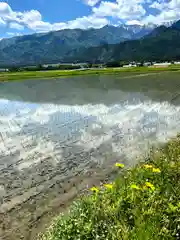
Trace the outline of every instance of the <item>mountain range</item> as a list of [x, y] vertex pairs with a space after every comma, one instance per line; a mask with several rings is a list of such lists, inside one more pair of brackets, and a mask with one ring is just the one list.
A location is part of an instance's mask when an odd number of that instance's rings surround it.
[[77, 59], [81, 62], [87, 62], [85, 61], [96, 62], [102, 62], [121, 61], [119, 60], [126, 61], [155, 61], [180, 60], [180, 20], [171, 25], [170, 27], [163, 26], [159, 26], [155, 28], [149, 33], [139, 39], [133, 40], [124, 41], [118, 44], [105, 44], [100, 46], [87, 48], [88, 49], [80, 49], [77, 55], [74, 51], [71, 60], [68, 56], [65, 60], [74, 61]]
[[100, 46], [104, 44], [114, 44], [133, 39], [138, 39], [153, 31], [151, 30], [156, 26], [152, 25], [143, 26], [135, 25], [121, 25], [116, 27], [111, 25], [107, 25], [102, 28], [98, 29], [89, 29], [85, 30], [79, 29], [68, 29], [46, 33], [41, 33], [37, 34], [20, 36], [7, 39], [2, 39], [0, 42], [0, 65], [20, 65], [27, 64], [25, 65], [48, 63], [56, 63], [63, 62], [65, 58], [69, 57], [71, 58], [73, 54], [77, 54], [82, 49], [86, 49], [90, 47]]
[[143, 26], [137, 25], [121, 25], [117, 27], [109, 25], [99, 29], [90, 29], [86, 30], [78, 29], [68, 29], [46, 33], [40, 33], [31, 35], [27, 35], [6, 39], [2, 39], [0, 42], [0, 66], [34, 65], [46, 63], [75, 62], [101, 62], [125, 60], [131, 61], [134, 60], [142, 61], [147, 60], [155, 60], [176, 59], [180, 58], [180, 21], [178, 21], [169, 26], [165, 26], [147, 25]]

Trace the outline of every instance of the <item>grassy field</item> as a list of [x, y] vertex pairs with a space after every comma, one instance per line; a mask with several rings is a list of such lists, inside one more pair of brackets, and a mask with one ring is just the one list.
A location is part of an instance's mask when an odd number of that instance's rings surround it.
[[97, 69], [77, 70], [61, 70], [41, 71], [35, 71], [23, 72], [1, 73], [0, 76], [0, 81], [20, 80], [31, 79], [43, 79], [56, 78], [69, 76], [88, 75], [110, 74], [120, 74], [124, 76], [133, 74], [152, 73], [170, 71], [178, 71], [180, 70], [180, 66], [175, 65], [171, 65], [173, 66], [156, 68], [150, 67], [142, 67], [122, 68], [117, 68]]
[[115, 240], [119, 239], [126, 240], [163, 240], [180, 239], [180, 135], [176, 138], [170, 141], [162, 148], [151, 150], [148, 159], [141, 161], [137, 166], [132, 169], [127, 169], [121, 162], [112, 167], [118, 171], [118, 177], [114, 182], [105, 184], [100, 187], [98, 186], [89, 189], [89, 195], [79, 197], [79, 199], [73, 203], [68, 213], [60, 216], [55, 219], [50, 227], [45, 234], [39, 238], [45, 240], [76, 240], [80, 239], [85, 240], [95, 239], [102, 240]]

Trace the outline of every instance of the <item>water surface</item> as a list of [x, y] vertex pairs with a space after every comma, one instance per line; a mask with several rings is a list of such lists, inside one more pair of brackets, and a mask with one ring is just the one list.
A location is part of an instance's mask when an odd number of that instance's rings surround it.
[[118, 76], [79, 77], [53, 80], [37, 80], [0, 83], [0, 189], [0, 212], [2, 216], [0, 222], [0, 238], [5, 239], [32, 239], [36, 233], [35, 228], [39, 229], [43, 222], [56, 212], [88, 185], [93, 184], [92, 175], [96, 179], [104, 178], [110, 171], [112, 165], [120, 159], [127, 167], [137, 163], [137, 156], [146, 152], [152, 144], [165, 142], [180, 131], [180, 82], [178, 73], [164, 73], [147, 76], [123, 78]]

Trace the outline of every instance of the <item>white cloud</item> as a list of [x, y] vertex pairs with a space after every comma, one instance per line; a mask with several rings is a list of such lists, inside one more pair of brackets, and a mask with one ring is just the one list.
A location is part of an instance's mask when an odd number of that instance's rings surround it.
[[30, 29], [40, 32], [52, 31], [64, 29], [73, 29], [78, 28], [82, 29], [93, 28], [98, 28], [103, 27], [103, 26], [108, 24], [110, 22], [105, 18], [100, 18], [93, 15], [89, 15], [91, 16], [86, 16], [70, 21], [51, 24], [47, 22], [39, 21], [32, 22], [29, 26]]
[[13, 28], [13, 26], [17, 29], [23, 28], [19, 26], [21, 25], [22, 27], [23, 25], [28, 27], [31, 24], [38, 21], [41, 21], [42, 17], [40, 13], [36, 10], [33, 10], [25, 12], [16, 12], [12, 10], [10, 6], [6, 3], [4, 2], [0, 2], [0, 21], [2, 21], [7, 24], [10, 24]]
[[84, 0], [84, 3], [92, 7], [96, 5], [97, 3], [101, 1], [102, 0]]
[[78, 18], [75, 20], [67, 22], [66, 27], [69, 28], [79, 28], [84, 29], [93, 27], [96, 28], [103, 27], [103, 26], [108, 24], [110, 22], [105, 18], [96, 17], [95, 15], [91, 15], [89, 16], [85, 16], [81, 18]]
[[53, 30], [53, 28], [51, 24], [47, 22], [39, 21], [35, 21], [27, 24], [29, 25], [27, 27], [32, 30], [39, 32], [44, 32]]
[[143, 25], [140, 21], [136, 20], [130, 20], [125, 23], [128, 25]]
[[11, 37], [16, 36], [21, 36], [23, 34], [11, 32], [7, 32], [7, 35]]
[[5, 25], [6, 23], [3, 18], [6, 18], [6, 16], [10, 15], [12, 11], [10, 7], [7, 3], [3, 2], [0, 2], [0, 25]]
[[63, 22], [59, 22], [61, 23], [54, 23], [53, 25], [53, 29], [51, 30], [58, 30], [67, 28], [67, 23]]
[[[96, 16], [93, 14], [88, 16], [84, 16], [71, 21], [65, 22], [54, 23], [52, 24], [48, 22], [43, 21], [42, 16], [40, 12], [36, 10], [34, 10], [23, 12], [16, 12], [12, 10], [10, 6], [6, 3], [2, 2], [0, 2], [0, 24], [6, 25], [10, 27], [10, 28], [14, 28], [19, 30], [23, 30], [24, 28], [25, 27], [33, 31], [38, 32], [45, 32], [53, 30], [58, 30], [68, 28], [80, 28], [84, 29], [93, 27], [95, 28], [99, 28], [107, 24], [108, 24], [108, 20], [105, 18]], [[93, 1], [91, 0], [91, 5]]]
[[24, 30], [24, 26], [21, 25], [17, 23], [13, 22], [11, 23], [10, 23], [9, 27], [12, 29], [16, 29], [22, 31], [20, 30]]
[[160, 25], [161, 24], [168, 22], [174, 21], [179, 19], [180, 17], [180, 12], [179, 12], [180, 10], [171, 10], [167, 11], [164, 11], [162, 12], [158, 15], [157, 16], [149, 15], [145, 18], [144, 18], [142, 22], [145, 24], [151, 23]]
[[8, 15], [12, 13], [12, 11], [10, 7], [7, 3], [3, 2], [0, 2], [0, 16], [4, 16]]
[[154, 2], [148, 7], [152, 8], [157, 9], [161, 11], [163, 10], [166, 5], [165, 3], [155, 2]]
[[95, 15], [101, 17], [114, 16], [118, 14], [119, 10], [119, 8], [117, 4], [115, 3], [110, 2], [106, 1], [105, 1], [101, 2], [101, 3], [99, 7], [95, 7], [92, 9]]
[[2, 20], [1, 16], [0, 19], [0, 26], [3, 25], [7, 24], [3, 21], [5, 20]]
[[163, 0], [159, 0], [151, 4], [150, 7], [156, 9], [160, 11], [160, 13], [156, 15], [150, 15], [146, 16], [143, 20], [143, 24], [144, 22], [145, 24], [150, 22], [152, 23], [161, 24], [166, 22], [178, 20], [180, 17], [180, 0], [171, 0], [168, 2]]
[[27, 23], [31, 22], [35, 22], [43, 20], [42, 19], [42, 17], [39, 11], [35, 10], [30, 10], [32, 11], [17, 14], [18, 19], [23, 21], [25, 22], [29, 22]]
[[[99, 28], [105, 25], [110, 24], [109, 17], [112, 18], [112, 22], [115, 21], [114, 25], [115, 24], [123, 21], [130, 25], [135, 24], [144, 24], [151, 23], [160, 24], [164, 22], [176, 20], [180, 17], [180, 0], [171, 0], [168, 2], [165, 0], [158, 0], [152, 3], [152, 0], [116, 0], [116, 2], [111, 2], [108, 0], [80, 0], [92, 7], [92, 13], [88, 16], [83, 16], [67, 22], [63, 22], [51, 23], [43, 21], [43, 17], [39, 11], [35, 10], [20, 12], [13, 11], [9, 5], [4, 2], [0, 2], [0, 26], [5, 25], [11, 29], [16, 29], [22, 31], [27, 28], [35, 32], [44, 32], [69, 28], [71, 29], [78, 28], [84, 29], [91, 28]], [[147, 15], [147, 8], [152, 8], [158, 10], [159, 13], [155, 15]]]
[[[126, 23], [130, 25], [135, 23], [136, 24], [146, 24], [150, 23], [157, 24], [162, 24], [166, 22], [177, 20], [180, 18], [180, 0], [172, 0], [168, 1], [164, 0], [160, 0], [152, 2], [152, 0], [116, 0], [116, 2], [104, 1], [102, 1], [98, 7], [93, 7], [92, 10], [95, 15], [99, 17], [111, 17], [116, 19], [125, 21]], [[152, 8], [159, 11], [157, 13], [153, 15], [148, 15], [148, 11], [147, 10], [148, 8]]]
[[180, 6], [180, 0], [172, 0], [168, 2], [168, 7], [171, 9], [177, 9], [178, 8], [179, 10]]
[[106, 17], [109, 16], [114, 17], [125, 20], [132, 19], [134, 20], [139, 19], [146, 14], [146, 10], [144, 8], [141, 3], [143, 3], [143, 0], [129, 0], [131, 1], [123, 0], [117, 0], [117, 2], [115, 3], [107, 1], [103, 1], [98, 7], [94, 7], [92, 10], [96, 16]]

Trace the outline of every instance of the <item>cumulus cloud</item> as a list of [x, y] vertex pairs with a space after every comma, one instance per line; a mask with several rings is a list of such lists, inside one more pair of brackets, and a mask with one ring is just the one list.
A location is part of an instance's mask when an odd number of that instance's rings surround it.
[[117, 14], [119, 10], [118, 5], [115, 3], [110, 2], [106, 1], [104, 1], [102, 2], [101, 3], [99, 7], [95, 7], [92, 9], [95, 15], [99, 17], [112, 16], [118, 15]]
[[6, 24], [0, 17], [0, 26], [4, 26]]
[[[180, 18], [180, 0], [169, 0], [171, 1], [161, 0], [156, 1], [148, 0], [116, 0], [115, 2], [105, 1], [101, 1], [101, 3], [97, 6], [92, 7], [92, 10], [95, 15], [99, 17], [110, 17], [115, 18], [119, 20], [122, 20], [128, 24], [132, 25], [133, 23], [135, 24], [139, 24], [139, 25], [152, 23], [155, 24], [162, 24], [166, 22], [177, 20]], [[152, 14], [148, 14], [148, 12], [150, 8], [155, 10], [154, 15]]]
[[92, 7], [93, 6], [94, 6], [99, 2], [102, 0], [84, 0], [84, 3]]
[[103, 1], [98, 7], [94, 7], [92, 10], [96, 16], [107, 17], [113, 17], [120, 18], [124, 20], [130, 19], [133, 20], [139, 19], [146, 14], [146, 11], [142, 4], [143, 2], [143, 0], [129, 0], [131, 1], [123, 0], [117, 0], [115, 3], [107, 1]]
[[0, 16], [4, 16], [8, 15], [12, 13], [12, 11], [10, 7], [7, 3], [3, 2], [0, 2]]
[[17, 23], [13, 22], [11, 23], [10, 23], [9, 27], [12, 29], [16, 29], [20, 31], [23, 30], [24, 30], [24, 26], [21, 25]]
[[166, 3], [161, 2], [163, 3], [157, 2], [156, 1], [154, 2], [148, 7], [153, 8], [161, 11], [165, 8], [166, 4]]
[[69, 28], [80, 28], [82, 29], [94, 27], [95, 28], [101, 27], [108, 24], [110, 22], [105, 18], [96, 17], [95, 15], [91, 15], [89, 16], [85, 16], [81, 18], [78, 18], [75, 20], [67, 22], [66, 27]]
[[40, 13], [36, 10], [33, 10], [25, 12], [16, 12], [12, 10], [10, 6], [6, 3], [4, 2], [0, 2], [0, 21], [5, 22], [3, 23], [8, 24], [13, 28], [19, 29], [21, 28], [22, 30], [22, 26], [26, 26], [28, 27], [33, 23], [39, 21], [41, 21], [42, 17]]
[[18, 36], [22, 36], [22, 34], [17, 32], [7, 32], [7, 35], [11, 37]]
[[109, 23], [109, 22], [106, 18], [102, 18], [94, 16], [95, 15], [89, 15], [91, 16], [86, 16], [70, 21], [51, 24], [47, 22], [39, 21], [32, 22], [29, 26], [30, 29], [37, 31], [42, 31], [40, 32], [47, 31], [52, 31], [64, 29], [73, 29], [78, 28], [82, 29], [93, 28], [100, 28]]
[[[96, 16], [93, 14], [88, 16], [84, 16], [71, 21], [65, 22], [54, 23], [52, 24], [48, 22], [43, 21], [42, 15], [39, 11], [35, 10], [28, 11], [24, 12], [16, 12], [12, 10], [10, 6], [6, 3], [2, 2], [0, 2], [0, 24], [7, 25], [11, 28], [22, 30], [24, 29], [24, 27], [37, 32], [43, 32], [68, 28], [72, 29], [75, 28], [79, 28], [84, 29], [92, 27], [96, 28], [101, 27], [107, 24], [108, 24], [108, 20], [105, 18]], [[96, 2], [91, 0], [91, 6], [93, 1], [95, 3]]]
[[172, 0], [168, 1], [168, 2], [163, 0], [159, 0], [152, 3], [149, 7], [152, 8], [159, 10], [159, 14], [155, 15], [150, 15], [146, 16], [143, 20], [143, 24], [144, 22], [145, 24], [150, 22], [153, 23], [157, 23], [161, 24], [166, 22], [178, 20], [180, 17], [180, 0]]
[[125, 23], [128, 25], [143, 25], [140, 21], [136, 20], [130, 20]]
[[[19, 31], [23, 31], [25, 27], [35, 32], [44, 32], [69, 28], [70, 29], [79, 28], [83, 29], [92, 28], [99, 28], [111, 23], [109, 19], [112, 19], [116, 23], [125, 22], [130, 25], [134, 24], [138, 24], [140, 25], [150, 23], [160, 24], [165, 22], [172, 21], [176, 20], [180, 18], [180, 0], [171, 0], [167, 2], [166, 0], [158, 0], [153, 2], [152, 0], [117, 0], [113, 2], [109, 0], [82, 0], [83, 2], [91, 7], [92, 11], [90, 15], [77, 18], [73, 20], [65, 22], [50, 23], [50, 22], [43, 21], [43, 17], [39, 11], [33, 9], [29, 11], [21, 12], [13, 11], [9, 4], [4, 2], [0, 2], [0, 26], [6, 26], [11, 29], [15, 29]], [[148, 8], [159, 10], [152, 14], [148, 15]]]

